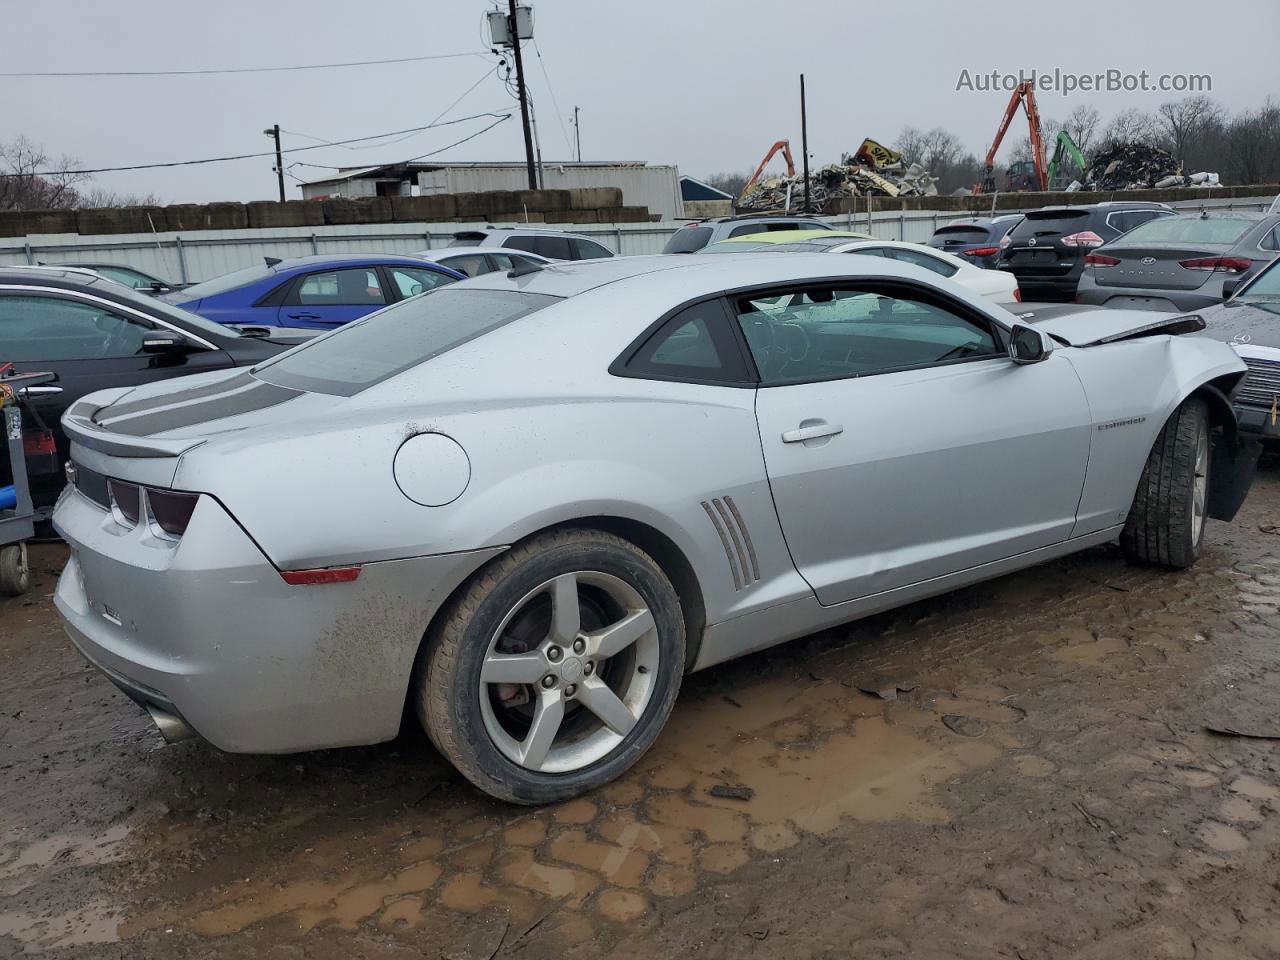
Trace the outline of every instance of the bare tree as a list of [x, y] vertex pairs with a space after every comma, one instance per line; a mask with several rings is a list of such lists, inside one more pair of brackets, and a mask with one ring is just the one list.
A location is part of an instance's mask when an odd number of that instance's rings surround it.
[[64, 155], [54, 160], [44, 150], [21, 135], [9, 142], [0, 142], [0, 210], [66, 209], [77, 205], [78, 197], [76, 186], [89, 180], [86, 175], [64, 172], [74, 170], [80, 164], [74, 158]]
[[[1087, 157], [1091, 146], [1093, 146], [1101, 120], [1101, 115], [1095, 107], [1087, 104], [1080, 104], [1073, 109], [1060, 129], [1065, 129], [1077, 146]], [[1051, 131], [1059, 127], [1049, 127]]]
[[123, 193], [109, 190], [104, 188], [96, 187], [89, 190], [79, 192], [79, 198], [76, 206], [80, 208], [101, 208], [161, 205], [164, 201], [160, 196], [154, 193], [141, 194]]
[[750, 177], [752, 170], [743, 172], [718, 172], [705, 177], [704, 181], [709, 185], [730, 194], [735, 199], [739, 197], [743, 188]]
[[1099, 146], [1104, 149], [1122, 142], [1139, 141], [1149, 141], [1157, 139], [1159, 131], [1155, 118], [1150, 114], [1137, 108], [1130, 108], [1116, 115], [1106, 127]]
[[1280, 180], [1280, 105], [1269, 99], [1256, 111], [1242, 114], [1233, 119], [1226, 128], [1226, 165], [1231, 181], [1246, 184], [1274, 183]]
[[1189, 149], [1201, 139], [1206, 130], [1220, 127], [1223, 110], [1213, 99], [1204, 95], [1198, 95], [1162, 104], [1157, 110], [1156, 120], [1165, 146], [1185, 168]]

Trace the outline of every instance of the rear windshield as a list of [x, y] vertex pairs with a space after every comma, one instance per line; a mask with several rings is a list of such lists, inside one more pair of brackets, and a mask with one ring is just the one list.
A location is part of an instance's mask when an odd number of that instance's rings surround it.
[[1226, 217], [1173, 216], [1158, 218], [1137, 226], [1123, 237], [1123, 244], [1128, 245], [1152, 242], [1201, 243], [1230, 245], [1235, 243], [1258, 222], [1248, 218]]
[[679, 253], [691, 253], [701, 249], [707, 245], [713, 233], [712, 227], [686, 227], [678, 230], [674, 233], [663, 248], [662, 253], [666, 254]]
[[557, 297], [524, 292], [450, 288], [438, 288], [351, 323], [337, 331], [253, 369], [258, 378], [277, 385], [314, 392], [349, 396], [556, 302]]
[[1024, 220], [1012, 230], [1010, 236], [1015, 239], [1040, 235], [1056, 232], [1065, 234], [1075, 232], [1082, 228], [1090, 216], [1090, 210], [1083, 209], [1067, 211], [1032, 211], [1027, 214]]
[[260, 265], [232, 272], [185, 288], [171, 296], [176, 303], [211, 296], [258, 282], [271, 276], [273, 272], [272, 268]]
[[934, 232], [932, 239], [955, 243], [979, 243], [988, 239], [989, 233], [987, 228], [976, 225], [943, 226]]

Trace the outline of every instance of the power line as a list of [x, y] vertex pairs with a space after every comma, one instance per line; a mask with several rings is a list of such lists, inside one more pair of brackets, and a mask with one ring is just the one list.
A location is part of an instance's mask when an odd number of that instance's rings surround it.
[[571, 156], [573, 152], [573, 145], [568, 136], [563, 117], [561, 113], [545, 63], [544, 59], [535, 38], [532, 43], [545, 79], [563, 138]]
[[[260, 152], [181, 161], [141, 164], [102, 168], [85, 168], [69, 170], [39, 171], [16, 173], [0, 173], [0, 178], [39, 177], [104, 173], [187, 166], [273, 156], [275, 150]], [[294, 153], [394, 136], [444, 126], [453, 125], [487, 116], [499, 116], [494, 111], [469, 116], [441, 122], [437, 119], [424, 126], [329, 143], [287, 148], [281, 153]], [[502, 115], [501, 119], [509, 118], [509, 113]]]
[[375, 66], [427, 61], [488, 56], [486, 51], [470, 52], [331, 63], [259, 67], [124, 71], [50, 71], [42, 72], [26, 71], [0, 72], [0, 78], [137, 77], [190, 76], [287, 72]]
[[[496, 120], [477, 131], [459, 140], [423, 154], [380, 166], [395, 166], [409, 163], [442, 153], [447, 150], [476, 138], [511, 118], [511, 112], [499, 116]], [[325, 165], [299, 161], [289, 166], [303, 166], [331, 170], [337, 170], [348, 169], [344, 167]]]

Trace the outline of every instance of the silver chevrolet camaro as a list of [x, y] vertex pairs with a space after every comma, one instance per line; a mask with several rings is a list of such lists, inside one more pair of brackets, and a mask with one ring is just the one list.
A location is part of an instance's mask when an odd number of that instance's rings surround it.
[[651, 746], [671, 711], [683, 674], [848, 620], [1116, 539], [1132, 560], [1181, 568], [1197, 559], [1207, 516], [1230, 520], [1247, 490], [1257, 449], [1238, 437], [1230, 401], [1246, 367], [1228, 345], [1192, 335], [1200, 319], [1115, 310], [1024, 320], [928, 271], [884, 258], [750, 255], [628, 258], [497, 272], [413, 298], [250, 369], [92, 394], [66, 412], [70, 481], [53, 518], [72, 550], [55, 596], [72, 641], [91, 662], [150, 712], [168, 739], [197, 734], [227, 752], [288, 752], [382, 741], [395, 736], [410, 703], [436, 745], [471, 782], [495, 796], [525, 804], [565, 799], [616, 778]]

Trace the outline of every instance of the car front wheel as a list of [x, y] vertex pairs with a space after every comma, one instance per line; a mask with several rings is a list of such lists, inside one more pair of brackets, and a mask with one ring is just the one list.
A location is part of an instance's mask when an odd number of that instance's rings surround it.
[[539, 536], [508, 551], [477, 576], [443, 611], [424, 644], [415, 680], [416, 707], [423, 726], [439, 750], [477, 787], [501, 799], [526, 805], [565, 800], [611, 781], [631, 766], [654, 741], [669, 715], [681, 681], [685, 651], [684, 623], [677, 594], [657, 563], [632, 543], [598, 530], [566, 529]]
[[1189, 567], [1200, 555], [1203, 540], [1210, 476], [1210, 423], [1205, 400], [1192, 396], [1181, 404], [1162, 428], [1144, 466], [1132, 506], [1120, 539], [1126, 558], [1133, 562], [1177, 568]]

